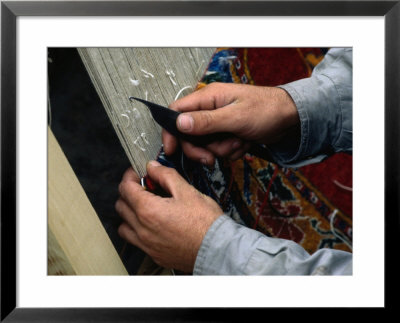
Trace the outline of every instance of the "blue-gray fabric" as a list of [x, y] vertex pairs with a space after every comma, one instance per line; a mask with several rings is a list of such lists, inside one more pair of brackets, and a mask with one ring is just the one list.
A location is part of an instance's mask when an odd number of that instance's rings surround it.
[[268, 237], [261, 233], [237, 223], [227, 216], [223, 215], [216, 219], [208, 231], [199, 250], [196, 260], [193, 275], [200, 275], [350, 275], [352, 271], [352, 254], [344, 251], [329, 249], [320, 249], [310, 256], [299, 244], [289, 240]]
[[[295, 147], [289, 143], [283, 146], [270, 146], [270, 151], [276, 162], [285, 167], [299, 167], [321, 161], [333, 152], [352, 152], [352, 48], [331, 48], [323, 59], [315, 68], [311, 77], [280, 86], [287, 91], [294, 101], [299, 112], [301, 128], [301, 137], [300, 146]], [[324, 248], [310, 255], [299, 245], [292, 241], [268, 237], [261, 233], [237, 223], [226, 215], [221, 215], [214, 222], [207, 232], [199, 250], [196, 260], [193, 275], [352, 275], [352, 253]]]
[[310, 78], [302, 79], [279, 87], [287, 91], [295, 103], [300, 117], [301, 135], [300, 146], [282, 145], [277, 144], [269, 147], [270, 152], [275, 161], [283, 167], [299, 167], [313, 163], [319, 162], [334, 152], [352, 152], [352, 48], [333, 48], [327, 52], [326, 56], [315, 68]]

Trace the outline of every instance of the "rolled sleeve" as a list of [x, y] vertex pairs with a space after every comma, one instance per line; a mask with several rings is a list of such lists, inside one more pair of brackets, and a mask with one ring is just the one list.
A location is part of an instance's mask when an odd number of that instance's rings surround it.
[[270, 153], [274, 160], [282, 166], [291, 167], [298, 167], [321, 161], [328, 156], [336, 152], [352, 152], [352, 48], [334, 48], [329, 50], [322, 62], [316, 66], [310, 78], [303, 79], [279, 86], [291, 96], [297, 108], [300, 121], [301, 136], [300, 145], [295, 147], [285, 142], [269, 146]]
[[212, 224], [205, 237], [199, 250], [196, 260], [193, 275], [200, 275], [352, 275], [352, 254], [344, 251], [328, 249], [320, 249], [311, 256], [299, 245], [289, 240], [268, 237], [259, 232], [240, 225], [227, 216], [223, 214]]

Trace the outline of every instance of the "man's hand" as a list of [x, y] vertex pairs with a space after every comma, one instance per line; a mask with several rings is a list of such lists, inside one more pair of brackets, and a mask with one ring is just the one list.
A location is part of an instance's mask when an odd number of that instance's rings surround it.
[[199, 248], [208, 229], [217, 217], [224, 213], [214, 200], [202, 194], [189, 184], [173, 169], [162, 166], [157, 162], [153, 161], [147, 164], [147, 171], [150, 178], [172, 197], [163, 198], [145, 190], [140, 184], [140, 179], [131, 167], [125, 173], [119, 187], [121, 197], [116, 204], [116, 210], [125, 222], [119, 227], [119, 233], [121, 237], [144, 251], [158, 264], [166, 268], [174, 268], [188, 273], [192, 272]]
[[[278, 88], [236, 84], [213, 83], [187, 96], [172, 103], [169, 108], [183, 113], [177, 118], [177, 127], [181, 132], [194, 135], [202, 135], [223, 132], [233, 133], [231, 138], [218, 142], [214, 142], [205, 147], [198, 147], [188, 142], [181, 141], [182, 149], [188, 157], [207, 165], [213, 165], [216, 157], [227, 157], [233, 160], [240, 158], [250, 147], [252, 142], [267, 144], [277, 142], [298, 127], [299, 117], [295, 104], [285, 90]], [[163, 129], [163, 141], [165, 154], [170, 155], [175, 151], [178, 143], [177, 139]], [[295, 135], [300, 136], [299, 131]]]

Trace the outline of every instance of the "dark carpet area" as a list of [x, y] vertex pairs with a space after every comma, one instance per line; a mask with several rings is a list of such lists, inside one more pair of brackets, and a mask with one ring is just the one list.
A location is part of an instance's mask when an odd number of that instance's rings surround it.
[[[52, 130], [102, 223], [117, 251], [120, 252], [124, 247], [125, 243], [118, 235], [117, 230], [121, 221], [113, 207], [118, 197], [118, 185], [124, 172], [131, 165], [116, 135], [77, 51], [75, 48], [49, 48], [48, 53], [49, 61], [48, 65], [49, 87], [51, 114], [49, 112], [49, 121]], [[127, 245], [122, 259], [129, 273], [135, 274], [144, 256], [142, 251], [130, 245]]]

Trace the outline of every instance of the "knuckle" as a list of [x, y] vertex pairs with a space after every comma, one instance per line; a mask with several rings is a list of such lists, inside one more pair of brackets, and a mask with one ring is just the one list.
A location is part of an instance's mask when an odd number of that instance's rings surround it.
[[229, 142], [221, 142], [219, 143], [212, 143], [214, 144], [207, 146], [208, 150], [212, 152], [215, 156], [220, 157], [225, 157], [231, 153], [231, 145], [229, 145]]
[[198, 153], [197, 150], [190, 147], [183, 147], [183, 150], [185, 154], [189, 159], [196, 160], [200, 160], [203, 156]]
[[121, 194], [122, 196], [125, 189], [125, 182], [123, 181], [119, 184], [118, 188], [118, 192], [119, 190], [120, 196]]
[[218, 82], [213, 82], [209, 84], [208, 84], [206, 88], [211, 89], [220, 89], [222, 85], [222, 83]]
[[143, 223], [144, 223], [149, 226], [151, 226], [154, 221], [154, 217], [152, 211], [149, 210], [147, 205], [147, 207], [143, 207], [137, 214], [138, 219]]
[[166, 181], [168, 181], [175, 177], [177, 173], [175, 169], [171, 168], [168, 167], [163, 170], [163, 172], [161, 180]]
[[135, 201], [135, 204], [132, 204], [136, 213], [138, 217], [147, 217], [147, 212], [149, 205], [146, 201], [143, 201], [143, 199], [139, 199]]
[[122, 202], [121, 200], [117, 200], [115, 204], [115, 210], [119, 213], [123, 212], [122, 211]]
[[203, 111], [203, 113], [201, 115], [201, 125], [204, 130], [207, 130], [211, 128], [213, 124], [214, 119], [212, 113], [208, 111]]
[[225, 157], [229, 155], [229, 152], [227, 152], [223, 150], [220, 149], [220, 150], [217, 149], [212, 152], [218, 157]]
[[129, 168], [126, 170], [125, 171], [122, 177], [122, 182], [126, 180], [126, 179], [129, 175], [131, 171], [131, 168]]
[[174, 168], [171, 168], [169, 167], [165, 169], [166, 175], [169, 176], [174, 176], [178, 173], [177, 172]]
[[118, 233], [120, 237], [125, 238], [125, 232], [126, 230], [124, 224], [121, 224], [118, 228]]
[[149, 244], [151, 241], [151, 236], [147, 230], [139, 230], [137, 233], [137, 234], [139, 238], [142, 242], [142, 243], [147, 244]]
[[130, 177], [131, 176], [135, 174], [135, 172], [132, 167], [131, 165], [130, 167], [128, 167], [124, 174], [124, 176]]
[[138, 218], [142, 220], [142, 219], [145, 220], [151, 217], [152, 215], [152, 211], [151, 204], [152, 206], [152, 201], [146, 198], [142, 198], [137, 200], [134, 206], [134, 210]]

